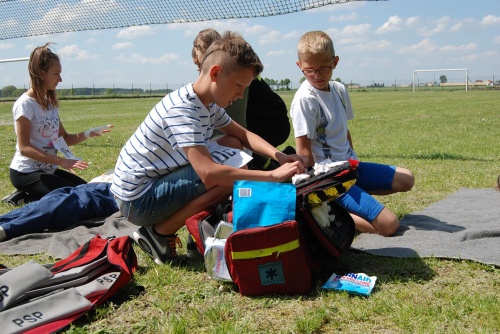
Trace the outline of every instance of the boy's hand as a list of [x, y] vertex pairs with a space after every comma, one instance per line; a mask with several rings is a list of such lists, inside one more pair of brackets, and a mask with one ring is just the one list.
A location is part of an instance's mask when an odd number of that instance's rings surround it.
[[305, 168], [302, 162], [300, 161], [293, 161], [295, 162], [286, 163], [276, 169], [271, 171], [271, 174], [274, 179], [276, 179], [276, 182], [283, 182], [291, 179], [293, 175], [305, 173]]
[[297, 161], [301, 163], [302, 164], [304, 168], [308, 166], [309, 161], [308, 157], [304, 155], [294, 154], [287, 155], [281, 152], [277, 152], [276, 157], [277, 161], [282, 165], [286, 163], [291, 162]]

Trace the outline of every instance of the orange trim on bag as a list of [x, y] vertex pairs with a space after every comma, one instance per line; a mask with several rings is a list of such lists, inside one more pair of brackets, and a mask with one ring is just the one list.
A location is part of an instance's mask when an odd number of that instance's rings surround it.
[[280, 253], [291, 251], [300, 247], [298, 238], [290, 242], [280, 245], [272, 247], [261, 249], [245, 251], [232, 251], [231, 256], [233, 260], [237, 260], [250, 259], [264, 257], [269, 256], [275, 253], [277, 253], [276, 257], [278, 257]]

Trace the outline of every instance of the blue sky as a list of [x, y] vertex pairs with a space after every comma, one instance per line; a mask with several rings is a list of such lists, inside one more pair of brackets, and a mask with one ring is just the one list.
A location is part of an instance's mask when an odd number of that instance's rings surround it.
[[[210, 21], [205, 22], [141, 26], [127, 28], [67, 33], [15, 39], [0, 40], [0, 59], [28, 57], [32, 49], [49, 41], [57, 43], [53, 47], [62, 59], [63, 81], [58, 88], [90, 86], [101, 87], [135, 87], [154, 88], [163, 87], [176, 88], [197, 78], [197, 72], [190, 56], [193, 39], [199, 30], [213, 28], [219, 31], [232, 30], [240, 33], [252, 45], [264, 64], [263, 76], [277, 80], [290, 79], [293, 86], [297, 86], [302, 74], [296, 66], [296, 45], [301, 35], [309, 30], [323, 30], [332, 37], [340, 62], [332, 77], [345, 81], [368, 85], [372, 83], [398, 84], [411, 83], [413, 70], [417, 69], [458, 68], [468, 68], [471, 80], [500, 80], [500, 0], [391, 0], [374, 2], [357, 2], [325, 6], [317, 9], [273, 17]], [[0, 63], [0, 87], [12, 84], [17, 87], [28, 86], [27, 62]], [[438, 81], [441, 74], [447, 75], [448, 81], [463, 80], [463, 73], [453, 72], [445, 72], [433, 74], [420, 74], [419, 81]]]

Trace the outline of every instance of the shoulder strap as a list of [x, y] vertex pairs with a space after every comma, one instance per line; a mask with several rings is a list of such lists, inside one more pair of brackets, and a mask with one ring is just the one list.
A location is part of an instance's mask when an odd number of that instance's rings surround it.
[[346, 111], [346, 106], [345, 99], [344, 99], [342, 94], [336, 84], [332, 84], [332, 85], [334, 88], [334, 90], [337, 94], [340, 99], [342, 104], [344, 108], [344, 111]]

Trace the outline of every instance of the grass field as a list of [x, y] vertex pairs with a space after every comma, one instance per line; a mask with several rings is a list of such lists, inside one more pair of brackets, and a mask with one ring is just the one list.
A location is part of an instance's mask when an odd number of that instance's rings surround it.
[[[304, 296], [270, 296], [255, 298], [242, 297], [229, 285], [207, 279], [202, 263], [185, 268], [156, 265], [136, 247], [140, 267], [132, 283], [115, 297], [82, 320], [77, 321], [66, 333], [359, 333], [498, 333], [500, 329], [500, 268], [472, 262], [431, 258], [417, 259], [394, 259], [349, 252], [341, 256], [340, 263], [354, 272], [364, 272], [379, 279], [370, 298], [355, 297], [318, 288]], [[361, 160], [394, 164], [412, 169], [417, 182], [411, 192], [377, 198], [401, 218], [410, 213], [424, 208], [461, 188], [493, 188], [500, 173], [500, 93], [496, 91], [448, 91], [411, 93], [412, 92], [352, 92], [351, 96], [356, 116], [350, 125], [354, 146]], [[110, 123], [116, 125], [110, 134], [90, 140], [72, 148], [74, 154], [91, 162], [91, 168], [78, 174], [88, 180], [112, 168], [121, 147], [159, 99], [155, 98], [62, 101], [61, 117], [68, 132], [82, 131], [88, 128]], [[0, 103], [0, 197], [13, 190], [7, 175], [15, 144], [11, 111], [12, 103]], [[8, 266], [18, 265], [32, 258], [42, 263], [55, 261], [46, 255], [6, 257], [0, 254], [0, 262]], [[290, 106], [293, 93], [283, 93], [284, 101]], [[13, 207], [1, 204], [0, 213], [8, 212]], [[284, 146], [293, 143], [293, 135]], [[180, 233], [184, 240], [186, 233], [183, 228]], [[141, 294], [139, 286], [146, 288]]]

